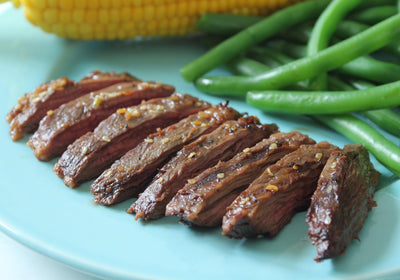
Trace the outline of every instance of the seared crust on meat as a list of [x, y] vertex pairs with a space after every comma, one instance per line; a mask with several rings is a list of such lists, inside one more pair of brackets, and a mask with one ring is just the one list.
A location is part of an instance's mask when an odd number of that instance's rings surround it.
[[165, 215], [165, 208], [168, 203], [176, 193], [180, 189], [190, 180], [205, 169], [216, 164], [219, 160], [223, 161], [231, 158], [236, 154], [245, 148], [253, 145], [262, 139], [277, 131], [277, 125], [260, 125], [259, 120], [255, 117], [249, 117], [245, 118], [241, 118], [237, 121], [228, 121], [212, 132], [199, 138], [199, 139], [186, 146], [172, 159], [163, 167], [143, 193], [139, 197], [137, 201], [128, 209], [128, 213], [136, 213], [136, 219], [142, 218], [146, 220], [159, 218]]
[[289, 133], [276, 133], [271, 135], [268, 139], [264, 139], [251, 148], [247, 148], [228, 161], [220, 162], [215, 166], [207, 169], [194, 178], [195, 183], [192, 184], [188, 183], [178, 192], [167, 206], [166, 211], [167, 216], [174, 215], [178, 215], [184, 222], [201, 226], [217, 226], [221, 224], [226, 209], [240, 193], [270, 165], [281, 159], [285, 155], [298, 149], [301, 144], [315, 144], [315, 141], [311, 139], [306, 135], [294, 131]]
[[295, 151], [285, 156], [276, 163], [272, 165], [232, 202], [223, 218], [223, 235], [234, 238], [253, 237], [260, 235], [275, 236], [291, 219], [294, 214], [305, 209], [309, 206], [311, 196], [316, 188], [319, 176], [327, 160], [332, 153], [340, 149], [326, 142], [321, 142], [314, 145], [303, 145]]
[[[236, 111], [224, 104], [215, 106], [188, 117], [168, 127], [148, 136], [144, 141], [124, 155], [121, 159], [117, 161], [100, 175], [91, 186], [91, 191], [95, 196], [95, 202], [105, 205], [110, 205], [138, 195], [157, 172], [158, 169], [180, 149], [202, 135], [210, 132], [217, 128], [220, 124], [228, 120], [236, 119], [241, 115]], [[163, 143], [163, 139], [170, 139], [170, 141]]]
[[116, 160], [139, 143], [147, 136], [156, 131], [157, 128], [162, 128], [174, 123], [187, 116], [210, 107], [210, 104], [189, 95], [183, 95], [179, 93], [175, 93], [168, 98], [158, 98], [143, 102], [139, 105], [126, 108], [121, 108], [100, 123], [93, 132], [89, 132], [79, 138], [71, 144], [63, 154], [58, 162], [54, 167], [54, 171], [59, 177], [63, 178], [66, 185], [72, 187], [76, 187], [79, 183], [89, 180], [98, 176]]
[[312, 198], [311, 204], [307, 214], [306, 222], [309, 226], [309, 234], [312, 244], [316, 245], [318, 254], [315, 259], [318, 262], [325, 259], [336, 257], [344, 253], [344, 252], [354, 238], [358, 238], [358, 234], [362, 227], [372, 207], [377, 205], [373, 199], [374, 192], [379, 180], [380, 175], [373, 167], [369, 159], [368, 151], [360, 144], [351, 144], [344, 147], [343, 151], [339, 151], [332, 154], [322, 172], [318, 182], [318, 186]]
[[47, 161], [61, 155], [72, 142], [87, 132], [91, 131], [103, 120], [113, 113], [119, 108], [129, 106], [137, 105], [143, 100], [148, 100], [154, 98], [166, 97], [173, 93], [174, 87], [155, 82], [146, 82], [135, 81], [131, 82], [119, 83], [97, 91], [86, 94], [62, 105], [58, 108], [49, 112], [41, 121], [38, 129], [30, 138], [28, 145], [32, 148], [35, 155], [39, 160]]
[[7, 114], [6, 119], [10, 124], [10, 134], [13, 141], [23, 138], [27, 133], [34, 132], [37, 128], [41, 119], [45, 116], [48, 111], [56, 109], [61, 105], [90, 92], [94, 91], [119, 83], [126, 81], [136, 81], [136, 78], [126, 73], [118, 74], [113, 72], [107, 73], [102, 73], [98, 71], [94, 71], [77, 83], [64, 77], [42, 84], [32, 92], [26, 94], [18, 100], [18, 104]]

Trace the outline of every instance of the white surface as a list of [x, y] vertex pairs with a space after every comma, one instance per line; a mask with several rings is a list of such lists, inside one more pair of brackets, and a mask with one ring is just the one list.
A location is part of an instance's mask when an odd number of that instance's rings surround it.
[[22, 245], [9, 237], [0, 231], [0, 279], [5, 280], [86, 280], [99, 280], [99, 278], [89, 276], [89, 275], [81, 273], [40, 254]]

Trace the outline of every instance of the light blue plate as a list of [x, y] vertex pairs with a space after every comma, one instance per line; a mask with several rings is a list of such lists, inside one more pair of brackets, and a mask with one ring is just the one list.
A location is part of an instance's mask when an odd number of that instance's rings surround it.
[[[75, 190], [65, 187], [62, 182], [52, 171], [53, 162], [45, 163], [37, 161], [26, 144], [27, 139], [13, 143], [8, 134], [8, 123], [0, 121], [1, 162], [0, 205], [0, 229], [12, 237], [35, 250], [81, 271], [107, 278], [120, 279], [334, 279], [400, 279], [400, 182], [373, 159], [375, 166], [383, 173], [376, 199], [379, 206], [373, 209], [360, 235], [361, 242], [354, 241], [343, 257], [317, 264], [313, 261], [316, 251], [308, 239], [304, 213], [297, 214], [290, 224], [274, 239], [232, 240], [222, 236], [219, 229], [206, 229], [192, 228], [179, 224], [175, 216], [148, 223], [137, 222], [132, 215], [125, 214], [125, 210], [132, 201], [125, 202], [115, 207], [103, 207], [93, 203], [88, 183]], [[205, 51], [197, 39], [168, 39], [148, 41], [98, 42], [78, 42], [61, 39], [43, 32], [27, 23], [21, 11], [16, 11], [7, 6], [0, 5], [0, 82], [1, 97], [0, 112], [4, 118], [10, 108], [16, 104], [18, 97], [45, 81], [65, 75], [73, 79], [78, 79], [96, 68], [105, 71], [128, 71], [144, 80], [156, 80], [176, 86], [178, 91], [190, 93], [216, 104], [223, 100], [202, 94], [180, 77], [178, 69]], [[263, 122], [277, 122], [283, 131], [299, 130], [319, 140], [327, 140], [342, 146], [350, 141], [305, 118], [282, 116], [270, 116], [251, 108], [239, 101], [232, 101], [231, 105], [240, 111], [258, 115]]]

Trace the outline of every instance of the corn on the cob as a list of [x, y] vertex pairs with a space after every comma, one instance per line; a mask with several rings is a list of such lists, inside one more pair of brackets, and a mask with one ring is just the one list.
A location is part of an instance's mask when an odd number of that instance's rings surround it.
[[7, 0], [13, 2], [16, 7], [23, 5], [26, 18], [31, 22], [48, 32], [54, 33], [60, 36], [75, 39], [96, 39], [100, 40], [107, 39], [121, 39], [137, 37], [167, 36], [174, 35], [182, 35], [195, 32], [195, 25], [202, 13], [228, 13], [258, 15], [265, 15], [284, 7], [303, 0]]

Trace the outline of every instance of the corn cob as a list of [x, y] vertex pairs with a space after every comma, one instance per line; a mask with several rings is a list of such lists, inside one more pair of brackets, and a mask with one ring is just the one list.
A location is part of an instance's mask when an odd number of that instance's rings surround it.
[[[26, 18], [32, 23], [47, 32], [54, 33], [61, 37], [76, 39], [91, 39], [104, 40], [123, 39], [137, 37], [169, 36], [190, 34], [196, 32], [195, 25], [202, 13], [227, 13], [257, 15], [266, 15], [276, 10], [303, 0], [10, 0], [16, 7], [23, 6]], [[1, 3], [8, 0], [0, 0]]]

